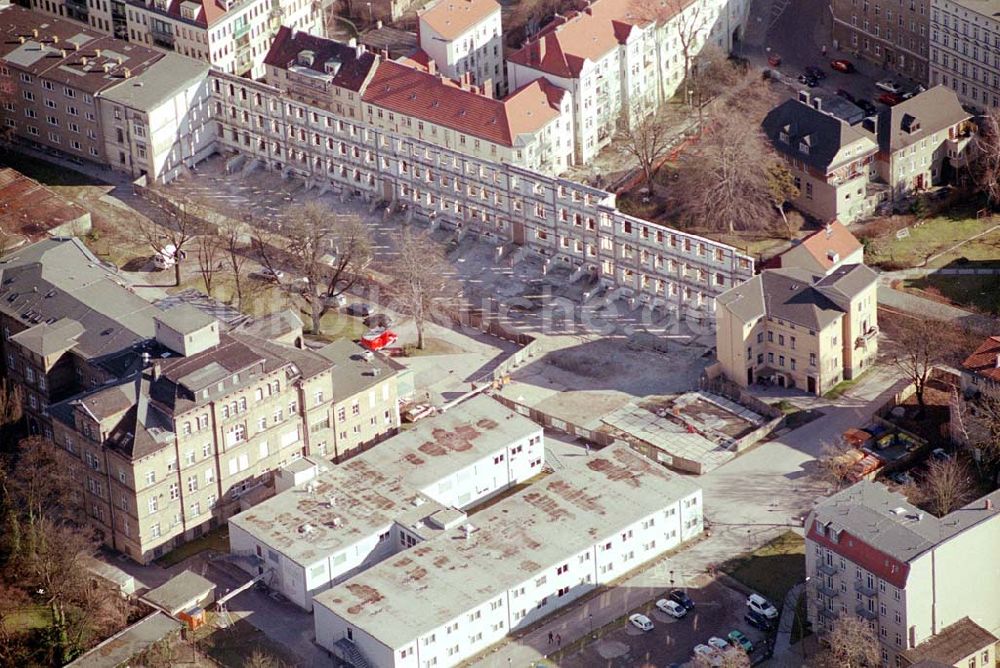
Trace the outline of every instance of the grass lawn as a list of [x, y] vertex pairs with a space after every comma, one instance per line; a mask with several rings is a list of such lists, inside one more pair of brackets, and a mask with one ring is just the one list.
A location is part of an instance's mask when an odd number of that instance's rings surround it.
[[[368, 331], [361, 318], [351, 316], [339, 311], [331, 310], [322, 317], [321, 322], [322, 329], [319, 338], [330, 341], [338, 339], [346, 339], [353, 340], [358, 339]], [[311, 327], [311, 315], [303, 312], [301, 315], [306, 331]]]
[[[907, 267], [917, 266], [931, 256], [940, 253], [962, 241], [986, 231], [998, 223], [990, 218], [976, 219], [974, 210], [959, 208], [947, 214], [929, 218], [916, 225], [910, 225], [908, 236], [898, 240], [894, 232], [873, 240], [865, 260], [870, 264], [885, 262]], [[943, 266], [960, 257], [966, 257], [972, 260], [988, 260], [997, 261], [997, 249], [1000, 245], [1000, 229], [968, 243], [932, 262], [929, 266]]]
[[102, 182], [84, 174], [50, 163], [27, 156], [5, 151], [0, 154], [0, 166], [12, 167], [29, 177], [36, 180], [45, 185], [56, 186], [102, 185]]
[[199, 649], [221, 665], [230, 668], [242, 668], [250, 664], [248, 660], [256, 649], [278, 661], [276, 666], [289, 667], [299, 665], [298, 658], [283, 645], [272, 640], [245, 620], [239, 620], [230, 627], [218, 629], [208, 624], [201, 629], [209, 631], [203, 636], [199, 635], [197, 642]]
[[722, 565], [722, 570], [743, 584], [766, 597], [777, 606], [781, 605], [788, 590], [797, 583], [805, 579], [804, 538], [789, 530], [751, 553], [731, 560]]
[[228, 527], [224, 526], [207, 533], [175, 549], [155, 561], [162, 567], [170, 567], [184, 560], [193, 555], [209, 549], [221, 552], [229, 552], [229, 544]]
[[52, 617], [51, 610], [46, 606], [27, 606], [16, 609], [3, 617], [3, 624], [9, 631], [20, 632], [49, 627], [52, 621]]
[[853, 379], [842, 381], [825, 393], [825, 397], [829, 399], [834, 399], [838, 398], [853, 387], [858, 381], [858, 377]]
[[410, 357], [432, 355], [457, 354], [465, 352], [461, 347], [441, 339], [425, 335], [424, 340], [424, 349], [418, 349], [415, 344], [405, 346], [405, 350], [406, 356]]
[[986, 313], [996, 314], [1000, 312], [1000, 276], [946, 275], [931, 275], [918, 279], [909, 279], [902, 282], [903, 289], [927, 298]]

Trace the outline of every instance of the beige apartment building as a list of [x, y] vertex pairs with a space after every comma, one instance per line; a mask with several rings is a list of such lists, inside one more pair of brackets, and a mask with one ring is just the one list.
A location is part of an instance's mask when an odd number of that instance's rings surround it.
[[863, 264], [841, 265], [825, 277], [796, 267], [768, 270], [716, 297], [716, 338], [718, 363], [725, 376], [744, 387], [764, 378], [784, 387], [800, 388], [814, 394], [823, 394], [843, 380], [854, 378], [874, 364], [877, 351], [877, 275]]
[[983, 668], [996, 666], [995, 646], [1000, 628], [1000, 579], [991, 546], [1000, 544], [1000, 492], [993, 492], [939, 519], [913, 506], [903, 496], [879, 483], [863, 481], [820, 501], [806, 519], [806, 566], [809, 619], [817, 629], [826, 630], [839, 615], [858, 615], [869, 622], [880, 641], [883, 666], [927, 665], [920, 661], [936, 661], [929, 665]]
[[978, 0], [931, 0], [930, 41], [930, 85], [943, 84], [953, 89], [964, 104], [982, 110], [1000, 106], [1000, 17], [995, 3]]
[[460, 79], [467, 75], [472, 83], [491, 96], [500, 97], [506, 92], [505, 79], [503, 33], [501, 19], [501, 5], [495, 0], [438, 0], [418, 13], [418, 37], [421, 53], [415, 58], [435, 62], [437, 70], [449, 78]]
[[929, 0], [910, 0], [898, 3], [892, 0], [832, 0], [829, 6], [833, 18], [832, 41], [833, 50], [845, 54], [852, 54], [887, 70], [896, 72], [914, 81], [926, 84], [928, 80]]

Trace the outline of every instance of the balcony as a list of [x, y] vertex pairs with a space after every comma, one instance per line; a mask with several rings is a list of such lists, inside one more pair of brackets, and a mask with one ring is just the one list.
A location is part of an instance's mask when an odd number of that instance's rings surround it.
[[857, 605], [855, 609], [856, 614], [867, 620], [872, 621], [877, 619], [878, 615], [875, 611], [869, 610], [864, 605]]
[[821, 595], [827, 598], [833, 598], [839, 595], [839, 590], [825, 586], [826, 585], [821, 585], [817, 587], [817, 592]]
[[857, 338], [855, 342], [855, 348], [865, 347], [873, 339], [877, 337], [879, 330], [877, 326], [873, 326], [859, 336]]
[[867, 586], [860, 580], [856, 580], [854, 583], [854, 590], [860, 593], [864, 596], [869, 597], [874, 597], [876, 593], [875, 589]]
[[840, 569], [836, 566], [831, 564], [819, 563], [817, 566], [817, 571], [825, 575], [835, 575]]
[[175, 37], [172, 29], [168, 26], [157, 26], [155, 22], [151, 26], [151, 33], [154, 44], [163, 48], [174, 49]]
[[247, 50], [239, 52], [236, 57], [235, 64], [235, 73], [241, 75], [252, 69], [253, 65], [253, 60], [252, 53], [248, 48]]
[[249, 22], [247, 22], [242, 24], [235, 26], [233, 30], [233, 39], [237, 40], [246, 35], [250, 32], [251, 26]]
[[818, 611], [819, 616], [825, 619], [830, 620], [834, 620], [840, 615], [839, 610], [823, 608], [820, 608]]

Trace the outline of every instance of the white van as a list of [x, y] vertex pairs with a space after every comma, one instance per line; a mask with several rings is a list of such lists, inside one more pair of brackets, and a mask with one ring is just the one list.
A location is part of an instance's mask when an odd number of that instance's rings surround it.
[[176, 248], [173, 244], [169, 244], [154, 255], [153, 260], [154, 266], [158, 269], [165, 269], [172, 268], [176, 263]]

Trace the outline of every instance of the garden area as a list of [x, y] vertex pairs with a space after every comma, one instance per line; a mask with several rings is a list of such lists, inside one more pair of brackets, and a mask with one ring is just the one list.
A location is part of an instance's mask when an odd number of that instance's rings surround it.
[[771, 600], [775, 605], [780, 606], [789, 590], [796, 584], [802, 582], [805, 577], [805, 546], [804, 539], [793, 531], [787, 531], [749, 553], [732, 559], [722, 564], [719, 569], [747, 587]]

